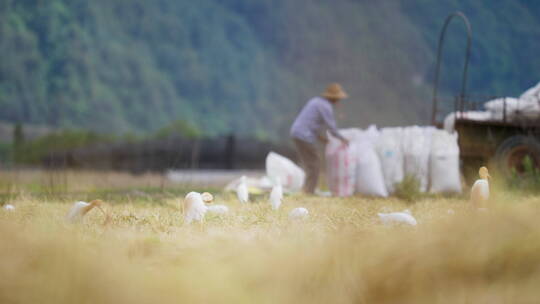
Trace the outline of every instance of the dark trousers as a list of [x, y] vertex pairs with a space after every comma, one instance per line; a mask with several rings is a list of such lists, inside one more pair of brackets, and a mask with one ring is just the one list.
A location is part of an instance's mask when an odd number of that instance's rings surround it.
[[303, 189], [305, 193], [313, 194], [317, 186], [318, 182], [320, 167], [320, 160], [318, 150], [316, 144], [310, 143], [299, 139], [293, 138], [296, 150], [302, 166], [306, 174], [306, 178]]

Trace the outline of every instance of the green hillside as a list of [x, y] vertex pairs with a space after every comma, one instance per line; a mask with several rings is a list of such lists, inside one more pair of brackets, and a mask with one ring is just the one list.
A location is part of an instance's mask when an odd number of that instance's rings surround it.
[[[342, 125], [365, 126], [371, 123], [388, 125], [429, 122], [431, 85], [438, 32], [447, 14], [460, 8], [471, 18], [474, 38], [471, 65], [470, 92], [488, 95], [516, 95], [540, 80], [540, 62], [535, 58], [540, 51], [540, 3], [533, 1], [455, 0], [359, 1], [347, 0], [306, 2], [281, 0], [257, 1], [241, 0], [155, 1], [133, 0], [0, 0], [0, 121], [21, 122], [65, 128], [86, 128], [106, 133], [153, 132], [178, 120], [185, 120], [206, 134], [235, 133], [265, 136], [285, 135], [292, 120], [306, 99], [320, 92], [330, 80], [342, 82], [351, 96], [338, 111]], [[461, 25], [457, 21], [449, 33], [445, 54], [443, 86], [450, 96], [456, 91], [462, 60], [464, 38]]]

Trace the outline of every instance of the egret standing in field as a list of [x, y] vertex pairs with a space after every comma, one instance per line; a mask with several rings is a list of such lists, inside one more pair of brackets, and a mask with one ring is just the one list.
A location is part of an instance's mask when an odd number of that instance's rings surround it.
[[477, 208], [486, 208], [490, 193], [488, 179], [491, 179], [487, 168], [483, 166], [479, 169], [479, 173], [480, 179], [476, 180], [472, 187], [471, 192], [470, 200], [473, 206]]
[[193, 221], [197, 221], [202, 224], [204, 220], [204, 216], [208, 209], [205, 203], [209, 203], [213, 201], [213, 197], [210, 193], [206, 192], [201, 194], [197, 192], [190, 192], [185, 197], [183, 206], [184, 210], [184, 219], [186, 224], [189, 224]]
[[94, 208], [97, 208], [102, 211], [105, 216], [107, 221], [108, 217], [106, 213], [102, 208], [103, 202], [104, 201], [98, 200], [94, 200], [89, 203], [83, 201], [75, 202], [72, 207], [68, 213], [66, 217], [66, 220], [72, 223], [80, 221], [88, 212]]
[[242, 204], [246, 203], [249, 201], [249, 197], [248, 188], [246, 182], [246, 177], [244, 176], [242, 176], [236, 190], [238, 199]]
[[282, 202], [283, 196], [283, 191], [280, 179], [278, 178], [277, 177], [274, 185], [271, 191], [269, 200], [273, 210], [278, 210]]

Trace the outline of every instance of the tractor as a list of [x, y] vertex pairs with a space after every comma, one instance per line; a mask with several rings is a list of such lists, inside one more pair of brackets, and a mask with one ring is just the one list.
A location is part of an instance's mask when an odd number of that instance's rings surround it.
[[455, 115], [454, 128], [458, 133], [458, 142], [460, 149], [462, 171], [466, 181], [471, 182], [472, 179], [477, 177], [477, 168], [486, 164], [496, 168], [506, 176], [524, 173], [527, 159], [531, 160], [533, 166], [537, 168], [540, 166], [540, 117], [532, 118], [525, 114], [513, 113], [510, 118], [506, 112], [506, 101], [504, 101], [504, 108], [502, 117], [496, 119], [480, 120], [471, 119], [462, 113], [482, 109], [485, 101], [492, 99], [496, 96], [488, 98], [472, 98], [466, 94], [467, 75], [471, 41], [471, 28], [467, 17], [461, 12], [454, 12], [447, 17], [444, 24], [439, 38], [433, 95], [432, 115], [431, 122], [433, 126], [442, 127], [442, 122], [437, 121], [439, 106], [438, 90], [441, 54], [446, 30], [452, 19], [457, 17], [464, 22], [467, 30], [467, 41], [460, 93], [454, 100], [453, 106]]

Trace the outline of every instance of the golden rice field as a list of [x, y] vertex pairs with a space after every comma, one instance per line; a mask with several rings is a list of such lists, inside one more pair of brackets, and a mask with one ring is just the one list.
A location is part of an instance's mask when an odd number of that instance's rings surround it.
[[[280, 210], [272, 211], [264, 195], [256, 197], [257, 202], [246, 206], [239, 205], [233, 195], [213, 190], [215, 202], [228, 205], [231, 211], [225, 215], [207, 215], [205, 224], [183, 225], [181, 202], [187, 190], [171, 184], [163, 184], [158, 176], [134, 177], [122, 174], [68, 173], [66, 179], [30, 173], [2, 173], [0, 178], [3, 201], [15, 204], [15, 211], [0, 210], [0, 303], [364, 303], [540, 303], [540, 198], [496, 189], [490, 212], [476, 212], [470, 209], [465, 198], [425, 197], [410, 205], [396, 199], [372, 199], [357, 197], [344, 199], [301, 196], [287, 196]], [[63, 219], [74, 200], [104, 199], [112, 220], [104, 227], [101, 212], [91, 211], [80, 224], [67, 224]], [[386, 227], [378, 221], [376, 213], [387, 210], [400, 211], [408, 207], [419, 223], [416, 227]], [[309, 218], [299, 221], [288, 220], [288, 211], [300, 205], [310, 210]]]

